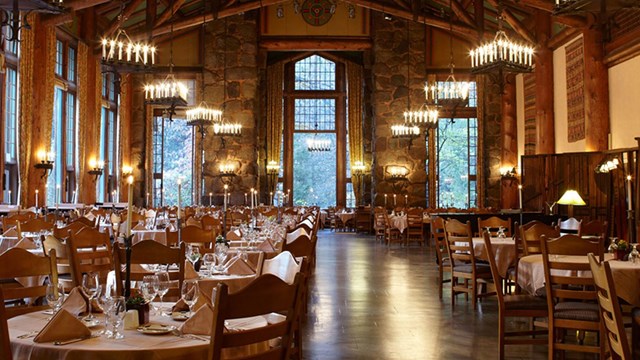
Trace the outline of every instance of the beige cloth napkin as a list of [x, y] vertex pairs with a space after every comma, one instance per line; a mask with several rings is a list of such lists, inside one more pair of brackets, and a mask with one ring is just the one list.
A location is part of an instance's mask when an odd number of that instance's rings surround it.
[[240, 231], [238, 230], [232, 230], [227, 233], [227, 240], [232, 241], [242, 240], [242, 235]]
[[69, 340], [79, 338], [89, 338], [91, 335], [91, 331], [78, 319], [73, 315], [64, 309], [60, 309], [32, 341], [39, 343]]
[[143, 223], [139, 223], [135, 225], [132, 229], [133, 230], [146, 230], [146, 228], [144, 224]]
[[84, 217], [92, 221], [95, 220], [95, 216], [92, 212], [88, 212], [88, 213], [84, 215]]
[[65, 310], [69, 313], [77, 316], [86, 312], [87, 310], [87, 304], [88, 300], [82, 291], [79, 287], [75, 287], [69, 293], [60, 308]]
[[193, 316], [188, 319], [180, 326], [179, 330], [184, 334], [206, 335], [209, 336], [211, 335], [211, 330], [213, 322], [213, 312], [211, 308], [208, 304], [205, 304], [196, 311]]
[[255, 270], [248, 264], [243, 260], [237, 257], [233, 259], [231, 264], [229, 265], [227, 270], [229, 274], [238, 275], [251, 275], [255, 274]]
[[28, 238], [24, 238], [24, 237], [13, 247], [20, 248], [27, 250], [32, 249], [36, 249], [38, 248], [32, 240]]
[[268, 252], [274, 252], [275, 250], [269, 239], [267, 239], [261, 243], [260, 244], [257, 249], [261, 251]]
[[184, 278], [185, 280], [198, 279], [199, 275], [195, 270], [192, 263], [188, 260], [185, 260], [185, 265]]
[[3, 237], [17, 237], [18, 235], [18, 231], [17, 233], [16, 227], [13, 227], [9, 229], [2, 234]]

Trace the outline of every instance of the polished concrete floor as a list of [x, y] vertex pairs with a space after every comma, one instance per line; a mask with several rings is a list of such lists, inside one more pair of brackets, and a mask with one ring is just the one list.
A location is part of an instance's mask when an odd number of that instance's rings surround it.
[[[413, 245], [406, 247], [395, 245], [390, 248], [376, 242], [373, 236], [358, 235], [351, 233], [335, 233], [323, 229], [319, 235], [315, 274], [311, 279], [308, 317], [305, 326], [303, 355], [308, 359], [497, 359], [497, 302], [495, 298], [484, 298], [476, 311], [461, 294], [453, 312], [450, 303], [450, 293], [446, 284], [443, 299], [439, 299], [435, 255], [428, 246]], [[507, 359], [545, 359], [547, 355], [547, 346], [525, 346], [507, 347]], [[524, 322], [517, 321], [510, 326], [525, 326]]]

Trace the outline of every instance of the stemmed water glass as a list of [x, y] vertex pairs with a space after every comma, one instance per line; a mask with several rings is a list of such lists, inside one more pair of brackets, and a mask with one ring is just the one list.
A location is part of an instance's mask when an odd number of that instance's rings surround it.
[[635, 243], [630, 245], [632, 250], [629, 255], [629, 259], [632, 263], [636, 264], [640, 257], [640, 253], [638, 251], [638, 245], [639, 244]]
[[163, 271], [155, 274], [158, 279], [158, 289], [157, 293], [160, 298], [160, 312], [162, 316], [166, 316], [165, 312], [164, 314], [163, 299], [164, 295], [166, 295], [169, 289], [170, 284], [170, 280], [169, 273], [165, 271]]
[[189, 308], [189, 316], [193, 315], [192, 314], [192, 306], [197, 302], [199, 294], [198, 282], [195, 280], [185, 280], [182, 285], [181, 294], [182, 299]]
[[187, 251], [187, 257], [190, 262], [191, 262], [195, 270], [195, 265], [200, 258], [201, 255], [198, 246], [190, 246]]
[[154, 275], [144, 275], [142, 283], [140, 286], [140, 290], [144, 299], [147, 303], [151, 303], [158, 293], [159, 285], [159, 281], [158, 276]]
[[88, 304], [88, 315], [84, 320], [93, 320], [94, 318], [92, 311], [92, 301], [98, 297], [100, 293], [100, 288], [99, 277], [97, 273], [92, 272], [83, 274], [82, 283], [82, 289], [89, 299]]
[[48, 304], [52, 309], [53, 315], [55, 315], [59, 310], [64, 300], [65, 296], [64, 289], [62, 284], [58, 282], [59, 283], [48, 283], [46, 289], [46, 299]]
[[215, 266], [215, 255], [212, 253], [205, 253], [202, 258], [202, 260], [203, 266], [205, 270], [205, 274], [210, 276], [213, 274], [212, 267]]
[[[215, 248], [215, 255], [218, 266], [217, 267], [217, 271], [221, 273], [225, 273], [225, 268], [224, 264], [228, 254], [227, 253], [227, 246], [223, 244], [217, 244]], [[238, 254], [239, 254], [243, 252], [242, 250], [238, 250]]]
[[126, 312], [126, 301], [124, 296], [116, 296], [112, 298], [112, 303], [110, 308], [106, 311], [106, 315], [109, 319], [111, 327], [110, 331], [107, 331], [107, 338], [112, 339], [124, 339], [124, 334], [120, 332], [124, 319]]

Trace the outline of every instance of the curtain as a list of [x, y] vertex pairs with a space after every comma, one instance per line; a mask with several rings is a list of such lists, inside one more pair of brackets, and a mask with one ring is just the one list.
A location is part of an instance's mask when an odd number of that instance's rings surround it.
[[[351, 63], [347, 63], [348, 108], [348, 133], [350, 160], [350, 165], [353, 173], [353, 169], [357, 162], [364, 163], [363, 152], [362, 126], [363, 122], [362, 100], [363, 86], [363, 70], [361, 65]], [[361, 190], [363, 187], [363, 176], [356, 177], [352, 176], [352, 183], [357, 205], [361, 200]]]
[[[130, 115], [132, 110], [131, 107], [130, 92], [131, 74], [122, 74], [120, 80], [120, 99], [118, 105], [118, 116], [119, 120], [118, 129], [119, 129], [118, 134], [119, 141], [118, 148], [118, 156], [120, 169], [116, 169], [116, 174], [120, 174], [122, 166], [126, 164], [133, 167], [133, 162], [131, 161], [130, 146], [130, 127], [131, 119]], [[128, 187], [124, 176], [119, 176], [120, 180], [119, 189], [121, 194], [128, 196], [132, 196], [132, 194], [128, 194]], [[134, 181], [134, 189], [136, 185]]]
[[[272, 161], [280, 165], [280, 157], [282, 142], [283, 120], [283, 89], [284, 71], [282, 63], [278, 63], [268, 67], [267, 72], [267, 132], [266, 136], [267, 148], [266, 154], [267, 164]], [[269, 191], [275, 192], [277, 181], [271, 181]]]
[[[77, 68], [78, 84], [78, 99], [79, 105], [78, 114], [78, 118], [83, 120], [76, 122], [78, 128], [77, 137], [77, 159], [78, 159], [76, 176], [77, 186], [77, 198], [83, 201], [87, 198], [88, 194], [84, 194], [84, 187], [83, 187], [88, 159], [86, 158], [92, 154], [87, 154], [87, 144], [86, 144], [88, 120], [93, 117], [87, 116], [91, 110], [89, 107], [89, 100], [88, 59], [88, 46], [80, 41], [78, 44]], [[90, 151], [95, 147], [92, 143]]]

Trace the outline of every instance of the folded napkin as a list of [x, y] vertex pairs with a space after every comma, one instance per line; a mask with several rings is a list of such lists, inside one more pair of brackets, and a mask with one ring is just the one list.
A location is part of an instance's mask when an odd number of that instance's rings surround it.
[[232, 230], [227, 233], [227, 240], [231, 241], [240, 240], [242, 239], [242, 233], [239, 231], [241, 230]]
[[20, 248], [27, 250], [32, 249], [36, 249], [38, 248], [35, 244], [33, 240], [25, 237], [24, 237], [13, 247]]
[[199, 275], [195, 270], [193, 265], [189, 260], [185, 260], [185, 265], [184, 278], [185, 280], [198, 279]]
[[110, 219], [112, 224], [115, 223], [120, 223], [121, 221], [121, 217], [118, 215], [114, 213], [112, 215], [111, 213]]
[[69, 293], [60, 308], [65, 310], [69, 313], [73, 315], [77, 316], [86, 312], [87, 308], [88, 299], [84, 293], [79, 287], [75, 287]]
[[213, 312], [211, 308], [207, 303], [199, 308], [196, 312], [179, 327], [179, 330], [184, 334], [207, 335], [207, 336], [211, 335], [211, 330], [213, 322]]
[[254, 275], [255, 271], [246, 261], [237, 257], [230, 261], [232, 262], [228, 266], [227, 270], [229, 274], [240, 275]]
[[[183, 300], [184, 299], [179, 299], [176, 303], [172, 308], [172, 312], [182, 312], [189, 311], [189, 307], [188, 306]], [[198, 296], [198, 298], [196, 302], [193, 306], [191, 310], [192, 312], [196, 312], [198, 310], [203, 306], [207, 306], [208, 301], [206, 297], [202, 296]]]
[[89, 338], [91, 335], [91, 331], [75, 316], [64, 309], [60, 309], [38, 334], [33, 340], [34, 342], [39, 343], [70, 340], [80, 338]]
[[269, 239], [265, 239], [262, 243], [259, 244], [257, 248], [259, 251], [270, 252], [274, 252], [275, 250], [275, 249]]
[[2, 234], [3, 237], [17, 237], [18, 235], [18, 231], [17, 233], [16, 227], [13, 227], [9, 229]]
[[92, 221], [95, 220], [95, 216], [92, 212], [88, 212], [88, 213], [84, 215], [84, 217]]

